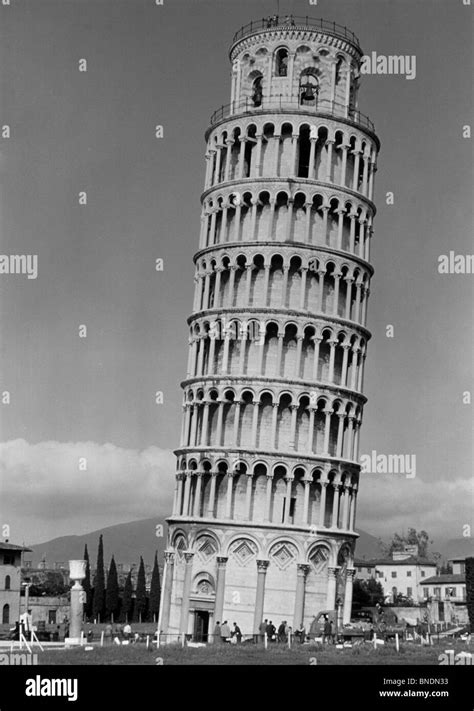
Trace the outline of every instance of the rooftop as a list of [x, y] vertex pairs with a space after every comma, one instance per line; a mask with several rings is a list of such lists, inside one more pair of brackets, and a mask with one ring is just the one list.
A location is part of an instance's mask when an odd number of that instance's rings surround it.
[[436, 563], [426, 558], [422, 558], [414, 556], [409, 556], [408, 558], [395, 560], [391, 558], [374, 559], [369, 562], [377, 566], [412, 566], [416, 565], [421, 566], [431, 566], [436, 567]]
[[346, 27], [334, 22], [328, 21], [321, 18], [315, 18], [307, 16], [298, 16], [290, 15], [280, 16], [275, 15], [251, 22], [238, 29], [233, 38], [232, 45], [247, 36], [267, 30], [282, 29], [310, 29], [327, 33], [346, 40], [352, 43], [360, 50], [360, 45], [358, 37]]
[[7, 542], [0, 542], [0, 550], [5, 551], [31, 551], [31, 549], [27, 548], [27, 547], [15, 545]]
[[465, 584], [465, 575], [461, 574], [440, 574], [442, 575], [433, 576], [422, 581], [421, 580], [421, 585], [432, 584], [456, 584]]

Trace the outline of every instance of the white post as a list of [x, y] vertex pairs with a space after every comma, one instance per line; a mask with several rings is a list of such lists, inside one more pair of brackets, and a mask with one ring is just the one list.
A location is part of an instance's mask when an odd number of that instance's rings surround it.
[[102, 631], [101, 634], [101, 639], [100, 646], [103, 647], [104, 643], [104, 631]]
[[396, 647], [396, 651], [399, 652], [399, 637], [398, 633], [396, 633], [395, 638]]
[[264, 648], [267, 649], [268, 647], [268, 639], [267, 634], [265, 631], [264, 640]]
[[149, 647], [149, 635], [147, 635], [146, 640], [146, 648], [148, 651]]
[[375, 650], [377, 646], [377, 636], [375, 632], [374, 633], [373, 644]]
[[83, 646], [84, 644], [84, 632], [85, 631], [81, 630], [80, 639], [80, 645]]

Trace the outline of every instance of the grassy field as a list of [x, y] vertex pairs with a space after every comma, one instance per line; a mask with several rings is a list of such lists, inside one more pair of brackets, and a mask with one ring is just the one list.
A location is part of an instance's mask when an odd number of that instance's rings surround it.
[[470, 650], [466, 643], [447, 641], [433, 647], [402, 643], [398, 654], [392, 644], [374, 649], [370, 643], [351, 648], [337, 649], [331, 645], [325, 646], [295, 645], [291, 650], [282, 645], [271, 645], [267, 651], [262, 646], [250, 644], [240, 645], [211, 645], [201, 648], [184, 648], [180, 646], [170, 645], [157, 650], [155, 648], [147, 650], [143, 645], [96, 647], [91, 652], [80, 648], [67, 650], [49, 650], [39, 654], [39, 664], [68, 665], [75, 664], [84, 665], [247, 665], [378, 665], [439, 665], [439, 655], [447, 649], [454, 649], [455, 653]]

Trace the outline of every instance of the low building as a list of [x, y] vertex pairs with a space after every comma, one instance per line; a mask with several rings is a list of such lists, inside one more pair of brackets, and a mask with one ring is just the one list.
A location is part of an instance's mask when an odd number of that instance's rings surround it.
[[5, 625], [11, 625], [19, 620], [20, 612], [21, 576], [22, 553], [31, 549], [1, 541], [0, 546], [0, 599], [1, 623]]
[[377, 559], [370, 561], [375, 567], [376, 580], [381, 583], [384, 593], [387, 602], [394, 602], [400, 594], [416, 603], [421, 603], [425, 599], [423, 593], [422, 582], [436, 574], [437, 567], [436, 563], [427, 559], [402, 551], [393, 553], [392, 558]]
[[38, 626], [38, 623], [43, 623], [46, 625], [58, 625], [70, 620], [70, 601], [68, 595], [65, 596], [30, 596], [28, 602], [28, 607], [31, 611], [33, 625]]
[[466, 589], [465, 574], [443, 574], [432, 576], [421, 582], [423, 599], [427, 600], [431, 598], [443, 601], [448, 598], [454, 603], [466, 603]]
[[355, 558], [354, 563], [355, 573], [355, 577], [360, 580], [365, 581], [375, 578], [376, 572], [375, 564], [369, 560]]

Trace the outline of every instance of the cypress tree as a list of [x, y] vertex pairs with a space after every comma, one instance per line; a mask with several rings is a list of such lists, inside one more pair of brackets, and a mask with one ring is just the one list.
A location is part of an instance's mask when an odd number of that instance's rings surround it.
[[474, 557], [466, 557], [465, 562], [466, 595], [466, 600], [469, 623], [470, 623], [470, 632], [474, 633]]
[[157, 556], [157, 552], [155, 552], [154, 564], [151, 581], [149, 603], [149, 617], [153, 622], [157, 622], [159, 613], [161, 588], [159, 570]]
[[119, 597], [118, 576], [114, 556], [112, 556], [107, 579], [107, 585], [105, 597], [106, 616], [113, 621], [117, 618], [119, 607]]
[[128, 622], [130, 618], [130, 615], [132, 607], [132, 596], [133, 592], [131, 575], [131, 571], [129, 571], [125, 582], [123, 594], [122, 598], [121, 613], [121, 617], [124, 622]]
[[137, 579], [136, 598], [135, 613], [138, 620], [140, 622], [145, 619], [146, 608], [147, 604], [146, 591], [146, 583], [144, 563], [142, 557], [140, 557], [140, 562]]
[[84, 607], [84, 614], [86, 619], [89, 619], [91, 614], [92, 608], [92, 591], [91, 582], [90, 561], [89, 557], [87, 543], [85, 546], [83, 559], [86, 561], [86, 575], [82, 584], [84, 590], [86, 594], [86, 601]]
[[103, 546], [103, 538], [100, 534], [97, 561], [97, 567], [94, 582], [93, 604], [92, 607], [93, 617], [99, 622], [103, 619], [105, 610], [105, 578], [104, 569]]

